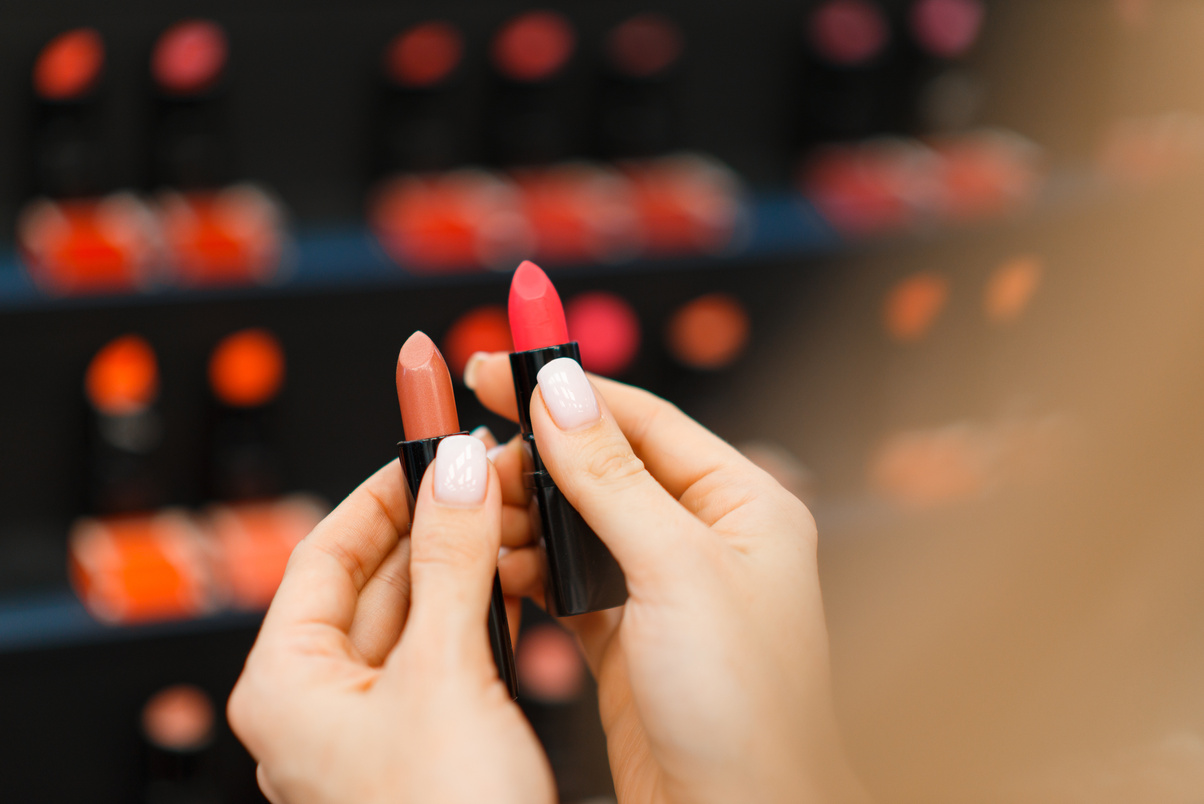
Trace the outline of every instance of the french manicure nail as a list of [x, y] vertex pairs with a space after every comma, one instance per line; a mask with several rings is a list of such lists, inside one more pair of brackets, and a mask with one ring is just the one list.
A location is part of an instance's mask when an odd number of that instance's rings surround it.
[[580, 364], [569, 357], [554, 359], [538, 371], [537, 380], [547, 410], [558, 427], [563, 430], [572, 430], [596, 422], [601, 415], [591, 386]]
[[476, 387], [477, 375], [480, 365], [490, 354], [481, 350], [472, 354], [466, 362], [463, 374], [463, 381], [466, 387], [473, 391]]
[[479, 439], [463, 435], [455, 435], [444, 438], [438, 445], [434, 467], [433, 493], [436, 501], [450, 505], [472, 507], [482, 505], [486, 493], [488, 478], [488, 469], [485, 446]]

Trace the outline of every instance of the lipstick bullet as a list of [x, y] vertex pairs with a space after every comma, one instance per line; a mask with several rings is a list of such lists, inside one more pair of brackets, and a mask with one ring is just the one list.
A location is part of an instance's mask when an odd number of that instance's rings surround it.
[[[404, 344], [399, 354], [396, 372], [396, 384], [405, 440], [398, 443], [398, 451], [406, 481], [407, 502], [412, 516], [423, 475], [435, 458], [439, 442], [448, 435], [467, 434], [460, 429], [450, 373], [440, 352], [428, 336], [416, 331]], [[488, 622], [489, 641], [499, 675], [513, 700], [518, 696], [517, 677], [504, 600], [498, 575], [495, 570]]]
[[619, 606], [628, 598], [624, 575], [613, 555], [563, 495], [541, 460], [532, 430], [529, 411], [540, 368], [561, 356], [581, 362], [579, 344], [569, 340], [564, 310], [556, 290], [544, 272], [532, 262], [524, 261], [514, 273], [509, 296], [509, 318], [515, 351], [510, 358], [524, 445], [524, 482], [533, 497], [532, 512], [546, 560], [545, 606], [555, 616], [570, 616]]

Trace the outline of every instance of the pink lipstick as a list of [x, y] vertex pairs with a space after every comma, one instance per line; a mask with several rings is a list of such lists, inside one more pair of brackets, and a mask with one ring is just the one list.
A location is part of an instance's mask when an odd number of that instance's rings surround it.
[[[400, 350], [396, 371], [396, 385], [405, 439], [397, 445], [406, 483], [407, 501], [412, 513], [423, 475], [435, 458], [438, 445], [447, 435], [461, 434], [450, 375], [443, 357], [431, 339], [422, 332], [414, 332]], [[487, 628], [491, 649], [500, 678], [513, 699], [518, 697], [517, 677], [505, 605], [498, 575], [495, 571]]]
[[545, 273], [531, 261], [523, 261], [513, 276], [509, 300], [509, 319], [515, 350], [510, 359], [525, 450], [524, 482], [534, 500], [538, 516], [535, 523], [546, 560], [545, 604], [548, 611], [557, 616], [569, 616], [620, 606], [627, 598], [625, 579], [618, 564], [606, 546], [565, 498], [542, 462], [532, 430], [529, 411], [539, 369], [554, 359], [565, 357], [581, 362], [579, 345], [569, 339], [564, 311], [558, 294]]

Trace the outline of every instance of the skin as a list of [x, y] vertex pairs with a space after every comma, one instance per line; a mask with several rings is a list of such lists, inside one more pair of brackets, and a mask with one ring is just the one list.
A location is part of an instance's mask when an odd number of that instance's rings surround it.
[[[844, 757], [832, 704], [827, 638], [816, 565], [816, 528], [806, 507], [737, 451], [661, 399], [629, 386], [591, 377], [600, 412], [597, 420], [563, 432], [554, 422], [537, 390], [530, 413], [542, 456], [561, 489], [613, 552], [627, 576], [630, 598], [623, 607], [561, 621], [576, 634], [598, 683], [601, 718], [619, 802], [858, 802], [868, 800]], [[490, 480], [483, 505], [469, 509], [439, 505], [425, 477], [410, 529], [397, 462], [387, 465], [355, 491], [297, 548], [228, 706], [232, 728], [259, 762], [259, 784], [273, 804], [346, 801], [456, 802], [511, 801], [538, 804], [556, 799], [549, 767], [531, 730], [496, 678], [483, 628], [498, 545], [508, 548], [497, 564], [507, 596], [542, 598], [542, 579], [526, 513], [519, 440], [490, 450]], [[513, 420], [516, 412], [507, 356], [475, 355], [465, 377], [485, 406]]]
[[[845, 758], [833, 710], [826, 634], [816, 561], [817, 528], [806, 506], [740, 453], [667, 402], [639, 389], [591, 376], [601, 413], [597, 421], [566, 432], [556, 426], [537, 389], [531, 403], [531, 421], [540, 453], [562, 491], [612, 551], [627, 575], [630, 600], [621, 608], [562, 620], [578, 637], [599, 685], [600, 713], [619, 802], [868, 801]], [[507, 355], [475, 356], [465, 377], [483, 404], [500, 415], [517, 419]], [[533, 545], [510, 551], [498, 564], [506, 593], [542, 598], [540, 563]], [[522, 500], [519, 442], [514, 440], [495, 458], [508, 499]]]
[[258, 762], [259, 787], [273, 804], [321, 804], [327, 802], [555, 802], [551, 769], [533, 732], [497, 677], [483, 629], [502, 528], [501, 483], [491, 467], [484, 504], [467, 508], [442, 505], [433, 499], [430, 471], [423, 480], [411, 530], [399, 462], [393, 461], [364, 482], [297, 547], [227, 707], [231, 727]]

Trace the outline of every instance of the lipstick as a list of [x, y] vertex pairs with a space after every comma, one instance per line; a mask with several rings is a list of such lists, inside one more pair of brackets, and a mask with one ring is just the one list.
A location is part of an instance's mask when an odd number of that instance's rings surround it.
[[379, 147], [380, 173], [386, 176], [399, 172], [422, 172], [447, 170], [470, 160], [470, 145], [463, 133], [471, 127], [465, 124], [465, 81], [460, 81], [465, 51], [464, 38], [459, 28], [446, 21], [431, 20], [419, 23], [399, 33], [387, 46], [383, 60], [383, 89], [380, 106]]
[[108, 343], [94, 356], [87, 368], [84, 386], [89, 405], [88, 428], [89, 438], [88, 463], [88, 507], [94, 512], [105, 515], [135, 513], [149, 510], [163, 503], [166, 493], [164, 485], [163, 420], [158, 404], [160, 372], [157, 356], [149, 343], [138, 335], [126, 334]]
[[33, 66], [32, 83], [34, 105], [32, 136], [30, 141], [33, 193], [57, 199], [88, 197], [100, 193], [108, 183], [102, 111], [105, 89], [105, 46], [100, 33], [93, 28], [75, 28], [61, 33], [49, 41], [39, 53]]
[[226, 89], [229, 66], [229, 48], [225, 30], [214, 22], [201, 19], [187, 19], [170, 26], [157, 38], [149, 63], [155, 94], [153, 105], [153, 140], [148, 150], [155, 184], [185, 191], [212, 189], [228, 183], [233, 173], [231, 148], [227, 140]]
[[563, 495], [540, 458], [530, 422], [530, 405], [540, 368], [557, 358], [568, 357], [581, 363], [579, 344], [569, 340], [565, 316], [558, 294], [545, 273], [531, 261], [524, 261], [513, 275], [509, 299], [509, 319], [515, 350], [510, 359], [525, 450], [524, 482], [534, 500], [540, 540], [546, 559], [545, 606], [555, 616], [569, 616], [620, 606], [627, 598], [625, 579], [619, 565], [605, 545]]
[[504, 165], [542, 165], [562, 160], [575, 152], [579, 135], [574, 126], [571, 112], [579, 93], [568, 81], [577, 44], [577, 35], [571, 22], [561, 13], [548, 10], [534, 10], [521, 13], [501, 25], [489, 45], [493, 79], [489, 94], [487, 143], [491, 160]]
[[[466, 434], [459, 425], [450, 373], [440, 352], [428, 336], [421, 332], [414, 332], [400, 350], [396, 371], [396, 384], [405, 440], [398, 443], [398, 451], [406, 482], [407, 502], [412, 515], [423, 475], [435, 458], [439, 442], [448, 435]], [[499, 675], [513, 699], [518, 697], [517, 677], [505, 606], [499, 578], [495, 570], [488, 622], [489, 641]]]

